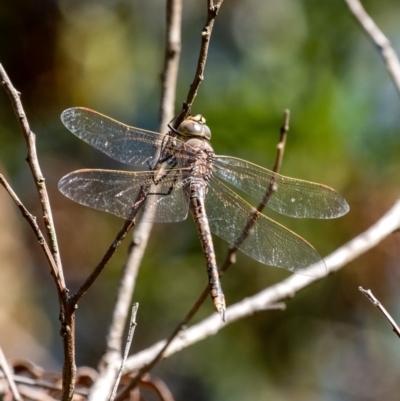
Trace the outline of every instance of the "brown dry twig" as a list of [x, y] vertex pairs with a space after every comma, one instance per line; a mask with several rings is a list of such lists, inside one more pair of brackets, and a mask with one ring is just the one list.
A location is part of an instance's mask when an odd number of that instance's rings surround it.
[[366, 290], [364, 289], [360, 286], [359, 288], [360, 292], [364, 294], [371, 303], [378, 308], [385, 317], [388, 320], [392, 327], [392, 329], [399, 338], [400, 338], [400, 329], [398, 325], [397, 325], [395, 321], [388, 312], [374, 295], [370, 289]]
[[39, 195], [42, 208], [43, 216], [51, 251], [55, 262], [58, 267], [58, 275], [63, 284], [64, 282], [61, 261], [59, 253], [54, 223], [44, 177], [41, 171], [37, 156], [36, 147], [36, 136], [31, 130], [23, 108], [19, 93], [12, 84], [2, 65], [0, 63], [0, 79], [2, 84], [10, 98], [11, 102], [19, 123], [26, 142], [28, 153], [27, 161], [31, 170]]
[[[0, 78], [1, 82], [9, 96], [26, 142], [28, 154], [27, 160], [33, 176], [38, 192], [42, 208], [44, 222], [48, 238], [50, 244], [42, 247], [45, 252], [46, 257], [50, 259], [46, 249], [49, 248], [53, 259], [50, 263], [52, 275], [55, 281], [58, 292], [60, 310], [61, 334], [62, 338], [64, 355], [63, 374], [63, 384], [62, 401], [69, 401], [72, 399], [74, 390], [74, 383], [76, 375], [75, 356], [75, 305], [71, 306], [69, 299], [68, 290], [65, 285], [61, 261], [59, 254], [55, 228], [52, 215], [49, 198], [45, 184], [45, 180], [41, 171], [36, 150], [36, 137], [30, 129], [22, 104], [19, 93], [12, 84], [2, 65], [0, 63]], [[34, 230], [41, 244], [45, 239], [35, 227], [34, 218], [19, 201], [17, 204], [26, 219]], [[14, 201], [18, 199], [15, 194]], [[8, 193], [12, 194], [9, 187]], [[3, 179], [3, 185], [7, 183]]]
[[36, 219], [25, 207], [2, 174], [0, 174], [0, 183], [5, 189], [8, 193], [16, 205], [20, 210], [22, 215], [26, 219], [33, 230], [43, 251], [50, 266], [52, 275], [55, 279], [55, 282], [59, 293], [63, 292], [65, 288], [65, 284], [63, 283], [62, 278], [58, 274], [59, 271], [52, 254], [50, 249], [37, 223]]
[[[250, 218], [243, 230], [241, 235], [236, 241], [235, 245], [229, 249], [227, 256], [220, 270], [222, 275], [235, 261], [235, 255], [240, 245], [242, 244], [249, 234], [259, 215], [263, 210], [276, 189], [274, 179], [272, 179], [268, 185], [262, 200], [256, 209], [258, 213], [255, 214], [255, 218]], [[284, 121], [280, 131], [280, 139], [277, 145], [277, 151], [274, 165], [272, 171], [275, 173], [279, 173], [282, 164], [284, 152], [286, 144], [287, 135], [289, 130], [290, 112], [287, 108], [284, 113]]]
[[207, 20], [201, 34], [201, 44], [196, 72], [193, 81], [190, 86], [188, 94], [181, 111], [174, 121], [174, 126], [176, 129], [187, 116], [189, 114], [200, 85], [204, 78], [204, 74], [208, 53], [211, 36], [215, 20], [224, 0], [219, 0], [215, 6], [213, 0], [207, 0]]
[[[125, 221], [122, 227], [116, 236], [114, 240], [107, 250], [102, 259], [96, 267], [82, 285], [73, 296], [70, 297], [70, 305], [76, 305], [80, 299], [87, 291], [97, 278], [103, 270], [116, 251], [119, 247], [129, 231], [135, 224], [134, 217], [139, 211], [139, 207], [134, 207], [133, 209], [134, 213], [131, 218]], [[139, 200], [137, 205], [144, 201], [144, 197]]]
[[[42, 207], [44, 221], [50, 243], [50, 248], [45, 242], [45, 240], [36, 223], [35, 219], [22, 204], [15, 193], [7, 183], [3, 176], [1, 182], [33, 229], [43, 249], [51, 267], [52, 276], [55, 280], [60, 297], [64, 297], [66, 288], [60, 259], [51, 209], [44, 178], [41, 171], [37, 156], [36, 147], [36, 137], [30, 129], [20, 98], [20, 93], [15, 89], [2, 65], [0, 63], [0, 79], [3, 86], [9, 96], [27, 145], [28, 155], [27, 160], [33, 176], [39, 195]], [[49, 254], [45, 250], [50, 249], [51, 259]]]

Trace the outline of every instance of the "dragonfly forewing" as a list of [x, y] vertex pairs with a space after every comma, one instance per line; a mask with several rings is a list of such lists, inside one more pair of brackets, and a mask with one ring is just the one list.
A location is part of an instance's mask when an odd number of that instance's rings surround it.
[[61, 179], [59, 183], [59, 189], [67, 197], [83, 205], [107, 212], [123, 218], [128, 219], [142, 189], [146, 191], [146, 199], [141, 206], [136, 219], [151, 222], [176, 222], [185, 220], [188, 214], [188, 202], [182, 189], [181, 170], [177, 169], [164, 179], [154, 182], [154, 171], [138, 172], [130, 172], [107, 170], [81, 170], [70, 173]]
[[81, 108], [71, 108], [64, 111], [61, 116], [62, 121], [67, 128], [74, 134], [81, 139], [117, 161], [139, 167], [154, 168], [157, 161], [161, 158], [166, 159], [173, 154], [176, 159], [180, 157], [179, 145], [177, 149], [175, 143], [180, 141], [165, 135], [128, 126], [106, 116], [89, 109]]
[[217, 156], [214, 163], [214, 174], [225, 181], [250, 195], [259, 202], [262, 201], [268, 189], [270, 189], [270, 195], [265, 203], [270, 208], [278, 213], [297, 218], [317, 218], [326, 219], [339, 217], [345, 214], [349, 211], [349, 206], [342, 196], [331, 188], [321, 184], [306, 181], [283, 176], [249, 162], [237, 158], [225, 156]]
[[[280, 267], [293, 272], [316, 277], [323, 275], [326, 271], [326, 266], [323, 260], [316, 250], [305, 240], [293, 232], [259, 212], [217, 179], [215, 177], [209, 185], [206, 201], [206, 206], [211, 230], [217, 235], [239, 249], [247, 255], [264, 264]], [[249, 232], [244, 232], [245, 228], [252, 219], [254, 223]]]

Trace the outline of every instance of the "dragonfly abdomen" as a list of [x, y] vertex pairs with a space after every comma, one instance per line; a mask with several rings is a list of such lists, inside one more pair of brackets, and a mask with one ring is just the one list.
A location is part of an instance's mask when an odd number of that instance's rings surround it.
[[205, 206], [206, 183], [193, 179], [185, 189], [188, 193], [189, 202], [189, 206], [198, 231], [203, 253], [206, 259], [208, 277], [210, 294], [216, 311], [220, 314], [224, 321], [225, 309], [225, 299], [219, 278], [219, 275], [211, 232], [207, 216]]

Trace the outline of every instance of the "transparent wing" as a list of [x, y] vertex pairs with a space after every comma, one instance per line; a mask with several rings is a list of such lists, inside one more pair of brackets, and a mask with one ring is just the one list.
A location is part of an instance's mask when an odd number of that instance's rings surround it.
[[67, 197], [83, 205], [111, 213], [120, 217], [127, 219], [136, 201], [142, 186], [150, 186], [148, 195], [138, 214], [136, 219], [151, 222], [177, 222], [186, 219], [188, 212], [188, 203], [181, 187], [181, 170], [169, 170], [168, 175], [155, 185], [153, 178], [154, 172], [128, 172], [108, 170], [96, 170], [90, 169], [75, 171], [63, 177], [58, 184], [59, 190]]
[[[305, 240], [288, 229], [260, 213], [218, 180], [215, 177], [209, 185], [206, 200], [206, 208], [211, 230], [217, 235], [231, 244], [237, 247], [247, 255], [262, 263], [283, 268], [290, 271], [310, 276], [321, 276], [326, 270], [325, 263], [316, 250]], [[251, 228], [247, 237], [243, 240], [243, 232], [251, 219], [255, 220], [255, 224]], [[242, 242], [238, 241], [242, 237]]]
[[[128, 126], [92, 110], [84, 108], [71, 108], [64, 111], [61, 115], [61, 119], [63, 123], [72, 133], [92, 146], [98, 149], [117, 161], [136, 166], [153, 166], [155, 160], [158, 160], [160, 149], [168, 147], [174, 149], [174, 143], [180, 143], [180, 141], [164, 135]], [[179, 157], [179, 148], [177, 157]]]
[[275, 185], [275, 189], [272, 193], [270, 198], [265, 202], [268, 207], [277, 212], [291, 217], [302, 218], [318, 218], [325, 219], [339, 217], [345, 214], [349, 211], [349, 206], [346, 201], [338, 192], [327, 186], [307, 181], [300, 180], [283, 176], [249, 162], [236, 158], [224, 156], [216, 156], [214, 164], [214, 171], [215, 175], [232, 185], [247, 193], [260, 202], [262, 201], [269, 186]]

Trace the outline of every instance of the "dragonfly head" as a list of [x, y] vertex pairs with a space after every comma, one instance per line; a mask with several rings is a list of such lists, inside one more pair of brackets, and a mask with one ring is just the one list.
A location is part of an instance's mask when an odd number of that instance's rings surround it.
[[190, 116], [183, 121], [179, 126], [177, 130], [180, 135], [190, 137], [201, 137], [210, 140], [211, 138], [211, 133], [210, 129], [206, 124], [206, 119], [200, 115]]

